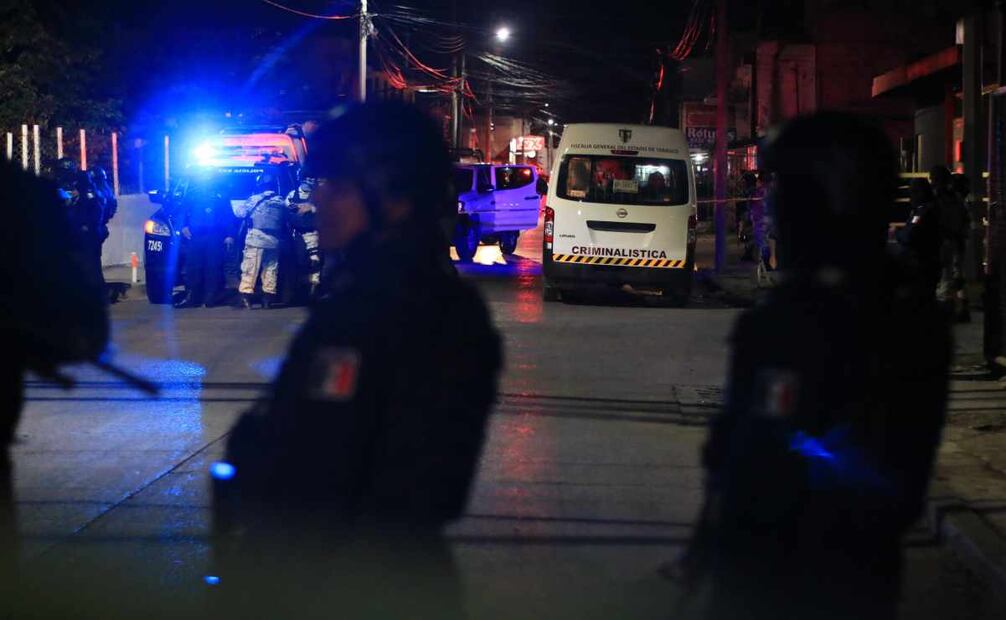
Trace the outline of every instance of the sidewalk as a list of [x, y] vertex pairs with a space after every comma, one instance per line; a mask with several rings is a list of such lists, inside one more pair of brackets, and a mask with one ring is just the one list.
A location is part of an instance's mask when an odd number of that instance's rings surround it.
[[[987, 371], [983, 354], [983, 314], [973, 311], [972, 323], [955, 326], [955, 350], [946, 424], [930, 491], [929, 510], [929, 525], [969, 566], [971, 570], [1006, 591], [1006, 379], [998, 381], [991, 379]], [[739, 245], [732, 236], [727, 239], [727, 259], [725, 268], [718, 274], [713, 272], [715, 245], [712, 233], [701, 233], [697, 241], [696, 262], [699, 268], [697, 294], [715, 297], [728, 304], [742, 307], [751, 305], [766, 291], [757, 285], [754, 264], [739, 262]], [[695, 406], [708, 406], [707, 399], [695, 396]]]
[[142, 266], [138, 269], [137, 278], [137, 283], [132, 283], [132, 268], [127, 265], [115, 265], [103, 267], [103, 274], [106, 284], [121, 284], [129, 287], [119, 299], [119, 301], [128, 300], [144, 300], [146, 293], [145, 274]]
[[697, 239], [695, 262], [698, 270], [696, 277], [696, 295], [714, 297], [731, 306], [746, 307], [753, 305], [766, 290], [759, 288], [756, 278], [756, 263], [740, 261], [741, 249], [733, 233], [729, 233], [726, 242], [726, 264], [719, 274], [715, 273], [715, 235], [711, 232], [699, 232]]
[[930, 493], [931, 524], [949, 546], [955, 549], [975, 572], [1006, 589], [1006, 381], [991, 380], [985, 372], [982, 351], [982, 315], [974, 312], [972, 323], [955, 327], [956, 349], [947, 419]]

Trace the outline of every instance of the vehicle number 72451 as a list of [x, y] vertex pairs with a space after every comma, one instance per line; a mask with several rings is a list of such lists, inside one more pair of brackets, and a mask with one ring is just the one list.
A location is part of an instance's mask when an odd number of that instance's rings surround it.
[[147, 250], [154, 252], [163, 252], [163, 241], [159, 240], [147, 240]]

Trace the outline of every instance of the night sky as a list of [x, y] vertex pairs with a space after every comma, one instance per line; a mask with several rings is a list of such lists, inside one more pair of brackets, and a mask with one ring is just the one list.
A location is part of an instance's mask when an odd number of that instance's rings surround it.
[[[563, 121], [605, 120], [638, 122], [646, 116], [657, 63], [656, 48], [676, 44], [692, 4], [691, 0], [650, 1], [620, 0], [608, 10], [582, 0], [512, 0], [507, 2], [436, 0], [371, 0], [379, 37], [387, 37], [389, 26], [423, 62], [436, 67], [450, 67], [451, 56], [435, 53], [452, 34], [455, 13], [469, 54], [468, 66], [476, 96], [485, 97], [485, 77], [502, 74], [477, 59], [485, 53], [499, 54], [515, 64], [503, 76], [523, 87], [498, 86], [494, 99], [503, 111], [531, 112], [547, 101]], [[125, 119], [135, 124], [136, 118], [180, 114], [197, 109], [212, 113], [243, 108], [323, 108], [335, 102], [317, 88], [299, 87], [313, 78], [333, 81], [318, 72], [335, 62], [355, 63], [355, 20], [325, 21], [294, 16], [259, 0], [177, 0], [170, 2], [143, 0], [108, 0], [79, 8], [100, 25], [95, 43], [104, 51], [103, 69], [107, 88], [122, 98]], [[307, 12], [353, 14], [358, 4], [341, 0], [277, 0], [281, 3]], [[347, 50], [320, 60], [311, 52], [314, 38], [344, 38]], [[503, 47], [493, 46], [492, 29], [504, 23], [513, 30], [513, 39]]]

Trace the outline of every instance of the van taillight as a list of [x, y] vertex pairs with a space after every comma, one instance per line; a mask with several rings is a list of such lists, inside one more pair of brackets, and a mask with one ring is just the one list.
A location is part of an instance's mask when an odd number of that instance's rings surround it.
[[546, 205], [544, 216], [544, 230], [543, 235], [546, 248], [551, 249], [554, 238], [554, 220], [555, 214], [554, 210]]
[[689, 229], [687, 234], [688, 244], [692, 245], [696, 243], [697, 237], [697, 216], [693, 214], [688, 217], [687, 228]]

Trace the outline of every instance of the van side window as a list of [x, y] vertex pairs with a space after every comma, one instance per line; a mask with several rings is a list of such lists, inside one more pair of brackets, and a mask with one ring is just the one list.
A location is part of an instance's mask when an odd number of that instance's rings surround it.
[[496, 183], [495, 183], [497, 191], [515, 189], [531, 185], [534, 180], [533, 170], [529, 167], [508, 166], [495, 169]]

